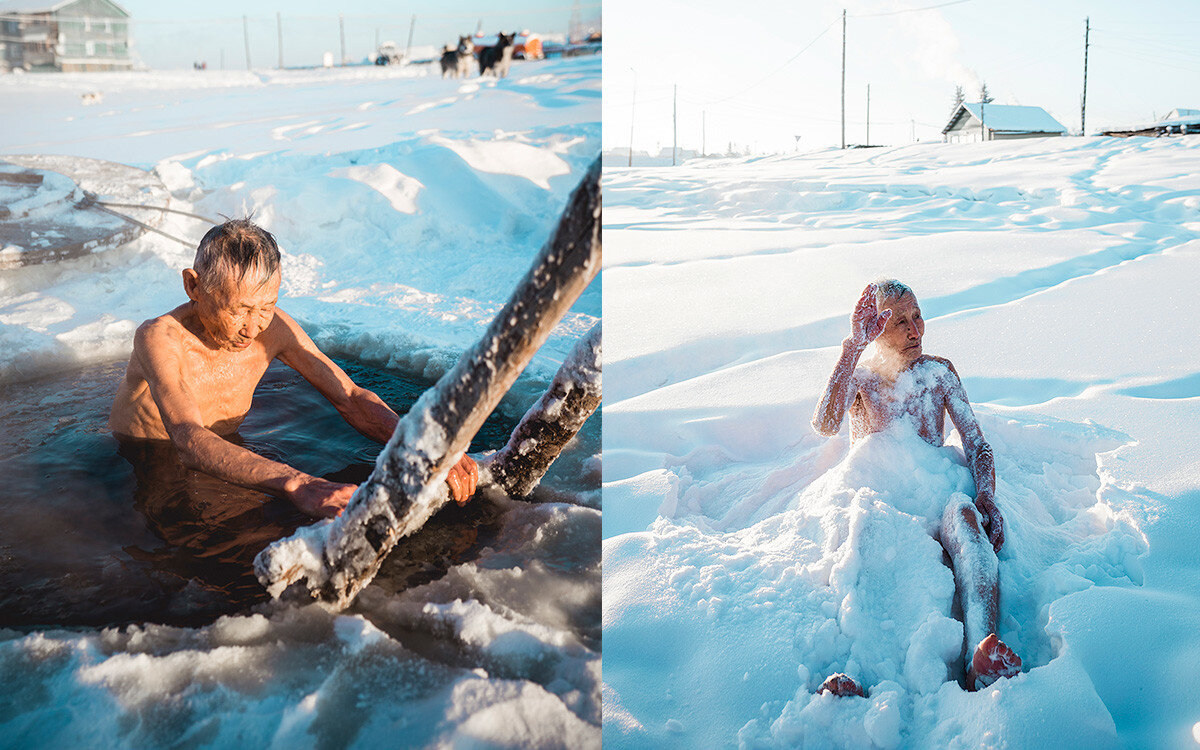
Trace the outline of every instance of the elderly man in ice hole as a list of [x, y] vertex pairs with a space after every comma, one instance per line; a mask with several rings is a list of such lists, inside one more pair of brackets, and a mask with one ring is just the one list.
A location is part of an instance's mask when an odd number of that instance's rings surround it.
[[[922, 439], [937, 447], [943, 445], [944, 415], [948, 412], [961, 437], [967, 464], [978, 494], [973, 502], [948, 503], [942, 518], [939, 540], [951, 560], [965, 628], [964, 654], [968, 689], [976, 690], [1020, 672], [1021, 659], [996, 636], [999, 600], [997, 555], [1004, 541], [1003, 520], [995, 504], [995, 476], [992, 452], [985, 440], [951, 361], [922, 353], [922, 341], [925, 325], [917, 299], [909, 287], [893, 279], [867, 285], [852, 314], [852, 335], [843, 341], [842, 352], [813, 420], [813, 427], [825, 437], [838, 433], [845, 412], [850, 411], [852, 442], [887, 428], [894, 420], [909, 419]], [[861, 686], [846, 674], [833, 674], [823, 683], [818, 692], [828, 691], [838, 695], [865, 695]], [[898, 375], [921, 368], [926, 376], [912, 379], [918, 385], [910, 393], [896, 387]], [[879, 357], [873, 370], [856, 367], [866, 347], [874, 340]]]
[[[357, 487], [315, 477], [236, 445], [221, 437], [235, 433], [250, 409], [253, 392], [274, 358], [295, 369], [334, 405], [345, 421], [365, 436], [386, 444], [400, 418], [376, 394], [358, 386], [324, 354], [292, 318], [276, 307], [281, 281], [279, 249], [272, 235], [246, 219], [228, 221], [208, 231], [199, 245], [192, 268], [182, 270], [184, 289], [190, 301], [161, 316], [145, 321], [137, 330], [129, 365], [114, 400], [108, 427], [121, 439], [172, 440], [184, 465], [230, 482], [288, 499], [302, 512], [316, 517], [334, 517], [345, 508]], [[465, 504], [476, 488], [479, 468], [466, 455], [451, 470], [446, 480], [457, 503]]]

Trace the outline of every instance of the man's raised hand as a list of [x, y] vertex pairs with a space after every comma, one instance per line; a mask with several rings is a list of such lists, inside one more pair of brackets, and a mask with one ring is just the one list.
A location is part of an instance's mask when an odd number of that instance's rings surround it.
[[878, 337], [882, 332], [891, 314], [890, 309], [879, 314], [876, 304], [876, 288], [874, 284], [868, 284], [864, 290], [852, 314], [852, 339], [855, 344], [864, 347]]
[[478, 483], [478, 466], [475, 461], [465, 454], [456, 465], [452, 467], [445, 481], [450, 486], [452, 498], [458, 505], [464, 506], [474, 493]]

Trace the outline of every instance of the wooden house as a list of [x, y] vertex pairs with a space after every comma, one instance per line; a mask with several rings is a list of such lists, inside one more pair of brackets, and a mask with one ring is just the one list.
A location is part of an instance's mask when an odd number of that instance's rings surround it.
[[133, 66], [129, 51], [129, 12], [111, 0], [0, 0], [0, 67], [8, 70], [19, 68], [26, 70], [91, 71], [128, 70]]
[[942, 132], [946, 142], [973, 142], [983, 140], [1007, 140], [1046, 137], [1059, 137], [1065, 135], [1068, 130], [1041, 107], [1029, 106], [970, 103], [963, 103], [955, 112]]

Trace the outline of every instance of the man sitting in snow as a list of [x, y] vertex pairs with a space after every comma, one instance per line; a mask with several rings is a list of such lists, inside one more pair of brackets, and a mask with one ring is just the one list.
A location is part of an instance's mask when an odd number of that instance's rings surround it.
[[[917, 299], [909, 287], [892, 279], [867, 285], [852, 315], [852, 335], [843, 342], [842, 353], [814, 417], [812, 426], [825, 437], [838, 433], [845, 413], [850, 412], [852, 442], [885, 429], [896, 420], [908, 420], [924, 440], [937, 447], [943, 444], [944, 416], [947, 412], [960, 435], [977, 496], [973, 502], [949, 503], [942, 516], [939, 540], [953, 564], [957, 596], [963, 612], [966, 645], [974, 648], [964, 652], [968, 689], [975, 690], [1020, 672], [1021, 659], [996, 636], [999, 600], [997, 554], [1004, 542], [1003, 520], [995, 504], [995, 476], [992, 452], [984, 438], [951, 361], [922, 353], [923, 321]], [[819, 689], [839, 695], [864, 695], [862, 687], [844, 673], [830, 676]], [[858, 367], [860, 356], [873, 340], [878, 352], [871, 369]], [[898, 376], [906, 372], [912, 373], [905, 388], [897, 387]]]
[[[228, 481], [288, 499], [306, 514], [323, 517], [336, 516], [348, 503], [356, 486], [324, 480], [260, 456], [221, 437], [235, 432], [247, 414], [255, 388], [274, 358], [295, 369], [334, 405], [349, 425], [373, 440], [388, 442], [399, 418], [376, 394], [358, 386], [333, 362], [322, 353], [291, 317], [275, 307], [281, 282], [279, 249], [272, 235], [248, 220], [231, 220], [210, 230], [201, 241], [192, 267], [182, 271], [184, 289], [190, 301], [161, 316], [144, 322], [136, 332], [133, 352], [112, 406], [109, 427], [119, 439], [172, 440], [184, 465]], [[465, 455], [446, 477], [454, 499], [463, 505], [473, 493], [479, 476], [475, 462]]]

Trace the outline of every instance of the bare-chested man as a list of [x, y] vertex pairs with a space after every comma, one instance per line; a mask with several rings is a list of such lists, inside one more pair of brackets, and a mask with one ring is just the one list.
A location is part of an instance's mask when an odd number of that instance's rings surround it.
[[[852, 335], [843, 341], [842, 353], [812, 422], [816, 431], [830, 437], [839, 431], [845, 412], [850, 411], [852, 442], [887, 428], [894, 420], [908, 419], [921, 437], [932, 445], [943, 446], [944, 415], [948, 413], [962, 440], [967, 465], [976, 486], [975, 502], [949, 503], [942, 517], [939, 540], [951, 559], [966, 632], [964, 653], [968, 689], [975, 690], [1020, 672], [1021, 659], [996, 636], [999, 599], [997, 554], [1004, 542], [1003, 520], [995, 504], [995, 476], [992, 452], [981, 431], [953, 365], [948, 360], [922, 353], [922, 339], [925, 326], [915, 294], [906, 285], [893, 280], [867, 285], [852, 315]], [[841, 695], [863, 695], [862, 687], [845, 675], [835, 673], [820, 688]], [[878, 360], [871, 369], [857, 367], [861, 355], [872, 340], [876, 343]], [[899, 375], [908, 371], [904, 389], [896, 387]]]
[[[323, 354], [290, 316], [275, 307], [281, 282], [279, 249], [272, 235], [248, 220], [232, 220], [211, 229], [201, 241], [192, 267], [181, 272], [188, 302], [138, 327], [130, 361], [113, 403], [109, 427], [119, 439], [172, 440], [184, 465], [227, 481], [285, 498], [309, 516], [336, 516], [348, 503], [356, 486], [326, 481], [257, 454], [221, 438], [236, 431], [248, 412], [254, 390], [272, 360], [277, 359], [296, 370], [335, 406], [347, 423], [366, 436], [382, 443], [389, 441], [399, 418], [377, 395], [356, 385], [336, 364]], [[475, 462], [465, 455], [446, 478], [455, 501], [463, 505], [475, 491], [479, 473]]]

